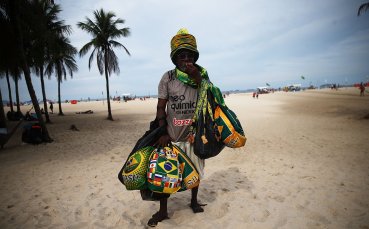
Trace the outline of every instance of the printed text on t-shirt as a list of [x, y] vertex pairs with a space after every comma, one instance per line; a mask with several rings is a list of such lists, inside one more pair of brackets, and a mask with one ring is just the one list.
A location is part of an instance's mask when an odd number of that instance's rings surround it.
[[192, 124], [192, 119], [184, 119], [182, 120], [174, 118], [173, 121], [174, 126], [187, 126]]
[[179, 95], [174, 95], [176, 96], [170, 96], [171, 101], [173, 102], [170, 106], [171, 109], [177, 114], [193, 114], [196, 107], [196, 102], [194, 101], [182, 102], [185, 100], [185, 96], [183, 95], [177, 96]]

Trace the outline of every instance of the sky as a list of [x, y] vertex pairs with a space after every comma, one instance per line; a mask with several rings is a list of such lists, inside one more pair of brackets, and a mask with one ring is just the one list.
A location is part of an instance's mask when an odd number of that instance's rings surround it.
[[[185, 28], [196, 37], [200, 57], [197, 63], [207, 69], [212, 82], [223, 91], [251, 89], [268, 84], [276, 88], [296, 83], [306, 86], [312, 85], [317, 86], [328, 83], [350, 84], [369, 80], [369, 11], [358, 17], [357, 10], [364, 0], [281, 0], [277, 1], [263, 0], [175, 0], [56, 0], [63, 10], [59, 17], [72, 26], [73, 32], [70, 37], [71, 42], [78, 50], [93, 38], [75, 25], [87, 18], [93, 19], [93, 11], [101, 9], [114, 12], [117, 17], [126, 20], [122, 26], [130, 28], [131, 36], [117, 39], [131, 52], [129, 57], [123, 49], [116, 49], [115, 52], [119, 59], [120, 74], [112, 74], [109, 79], [111, 97], [128, 93], [139, 96], [156, 95], [158, 84], [163, 74], [174, 67], [170, 59], [170, 41], [180, 28]], [[88, 66], [88, 59], [92, 50], [83, 57], [75, 56], [79, 70], [61, 84], [62, 100], [96, 98], [106, 97], [106, 84], [105, 77], [99, 74], [95, 59], [90, 70]], [[50, 80], [45, 80], [47, 99], [57, 100], [57, 79], [52, 75]], [[20, 97], [22, 101], [30, 100], [25, 81], [19, 81]], [[38, 99], [42, 98], [39, 78], [33, 74], [32, 80]], [[0, 84], [3, 100], [9, 100], [8, 92], [5, 79], [1, 79]], [[15, 83], [11, 80], [12, 88]], [[13, 98], [15, 93], [13, 88]]]

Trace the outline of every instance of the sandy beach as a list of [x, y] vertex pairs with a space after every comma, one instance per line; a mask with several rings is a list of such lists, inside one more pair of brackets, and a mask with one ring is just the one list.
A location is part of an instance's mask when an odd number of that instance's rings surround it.
[[[369, 112], [369, 94], [359, 98], [359, 90], [355, 88], [341, 88], [337, 90], [326, 89], [297, 92], [278, 92], [260, 95], [258, 99], [253, 99], [251, 94], [232, 94], [225, 99], [226, 104], [236, 113], [246, 133], [248, 140], [245, 147], [237, 149], [226, 148], [216, 157], [206, 160], [205, 177], [201, 182], [199, 193], [200, 202], [206, 204], [204, 213], [194, 214], [189, 206], [191, 192], [187, 191], [175, 194], [170, 197], [168, 206], [170, 219], [159, 223], [157, 228], [262, 228], [369, 228], [369, 119], [364, 118]], [[21, 143], [21, 128], [17, 132], [0, 153], [0, 228], [66, 228], [70, 229], [87, 228], [145, 228], [148, 220], [158, 209], [160, 203], [142, 200], [138, 191], [127, 191], [117, 178], [118, 173], [135, 143], [149, 127], [149, 122], [155, 118], [157, 99], [148, 99], [125, 102], [112, 102], [113, 122], [107, 120], [107, 104], [100, 101], [63, 104], [64, 116], [57, 116], [58, 106], [54, 103], [54, 112], [51, 116], [52, 124], [47, 125], [54, 142], [50, 144], [32, 145]], [[93, 110], [94, 114], [75, 114], [87, 110]], [[80, 131], [69, 130], [73, 123]], [[29, 107], [25, 106], [21, 108], [24, 113]], [[9, 123], [10, 128], [16, 123]]]

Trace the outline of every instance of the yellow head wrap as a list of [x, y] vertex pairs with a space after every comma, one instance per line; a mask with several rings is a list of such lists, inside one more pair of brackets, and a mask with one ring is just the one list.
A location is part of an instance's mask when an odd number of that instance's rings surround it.
[[193, 35], [189, 34], [188, 30], [182, 27], [172, 39], [171, 42], [171, 52], [170, 56], [172, 60], [173, 64], [175, 62], [174, 59], [175, 54], [180, 50], [182, 49], [186, 49], [195, 52], [195, 62], [196, 62], [199, 56], [199, 53], [197, 49], [197, 46], [195, 37]]

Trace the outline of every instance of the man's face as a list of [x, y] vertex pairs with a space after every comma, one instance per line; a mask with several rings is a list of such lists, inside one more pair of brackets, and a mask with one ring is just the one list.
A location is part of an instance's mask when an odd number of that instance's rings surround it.
[[179, 69], [180, 70], [185, 72], [187, 63], [188, 64], [192, 64], [192, 66], [195, 62], [195, 53], [192, 51], [183, 49], [178, 52], [175, 57], [176, 65]]

